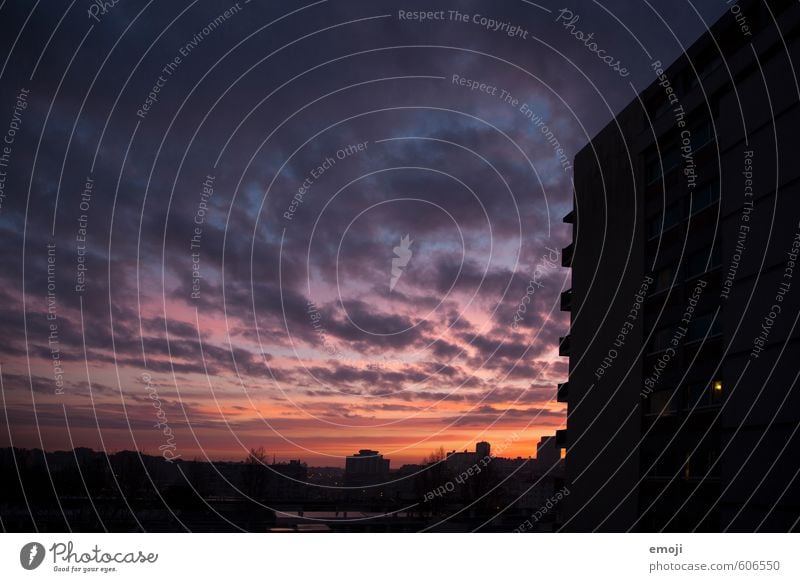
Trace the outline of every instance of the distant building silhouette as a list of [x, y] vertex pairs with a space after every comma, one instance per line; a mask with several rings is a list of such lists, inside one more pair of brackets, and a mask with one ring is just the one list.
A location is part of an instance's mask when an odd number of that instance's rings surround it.
[[554, 475], [563, 476], [564, 471], [563, 460], [561, 457], [561, 449], [558, 445], [556, 435], [550, 436], [543, 436], [537, 445], [536, 467], [538, 472], [543, 473], [548, 473]]
[[302, 486], [307, 482], [308, 476], [308, 469], [307, 465], [299, 460], [291, 460], [287, 463], [273, 463], [268, 466], [270, 472], [268, 482], [268, 494], [270, 499], [284, 499], [293, 496], [299, 498], [306, 492]]
[[563, 250], [564, 265], [572, 267], [572, 289], [562, 295], [562, 309], [571, 311], [571, 331], [561, 343], [561, 354], [570, 357], [569, 381], [559, 386], [558, 399], [569, 404], [567, 430], [558, 434], [559, 444], [567, 447], [566, 531], [790, 530], [800, 517], [800, 436], [800, 390], [796, 384], [800, 347], [797, 319], [800, 306], [800, 272], [795, 263], [800, 245], [800, 147], [797, 64], [800, 60], [800, 7], [795, 1], [738, 1], [736, 14], [730, 10], [672, 66], [652, 64], [654, 81], [575, 157], [575, 208], [563, 220], [574, 225], [574, 243]]
[[377, 451], [366, 449], [361, 449], [357, 455], [346, 456], [345, 473], [345, 484], [348, 486], [356, 486], [378, 484], [386, 481], [388, 477], [390, 465], [390, 460], [385, 458]]
[[482, 459], [490, 457], [490, 451], [491, 447], [488, 442], [483, 441], [476, 444], [476, 451], [469, 451], [465, 450], [460, 452], [451, 451], [446, 454], [446, 465], [449, 471], [459, 472], [477, 463]]

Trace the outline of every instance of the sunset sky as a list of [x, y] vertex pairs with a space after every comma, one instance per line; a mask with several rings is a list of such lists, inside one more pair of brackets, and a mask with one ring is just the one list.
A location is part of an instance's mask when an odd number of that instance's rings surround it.
[[[418, 461], [435, 449], [472, 449], [476, 441], [488, 440], [506, 456], [533, 456], [538, 439], [565, 425], [565, 405], [555, 402], [556, 384], [567, 380], [566, 360], [557, 355], [557, 338], [568, 333], [569, 315], [559, 311], [559, 294], [571, 285], [557, 252], [571, 240], [571, 227], [560, 220], [571, 208], [571, 174], [541, 128], [546, 125], [569, 159], [654, 77], [647, 54], [668, 64], [726, 9], [723, 2], [669, 4], [669, 13], [659, 13], [661, 3], [572, 2], [577, 26], [631, 71], [623, 79], [556, 20], [562, 5], [520, 0], [436, 3], [436, 10], [459, 10], [470, 19], [418, 22], [399, 19], [398, 10], [425, 10], [430, 3], [328, 1], [303, 3], [122, 2], [95, 18], [65, 1], [0, 7], [0, 42], [6, 55], [0, 82], [0, 132], [7, 134], [22, 88], [29, 91], [5, 166], [0, 221], [0, 366], [5, 410], [0, 445], [57, 449], [88, 446], [98, 450], [140, 449], [156, 455], [171, 431], [175, 454], [183, 458], [240, 459], [259, 445], [280, 460], [299, 458], [313, 465], [344, 465], [343, 457], [364, 448], [378, 449], [397, 466]], [[476, 15], [523, 27], [526, 39], [486, 27]]]

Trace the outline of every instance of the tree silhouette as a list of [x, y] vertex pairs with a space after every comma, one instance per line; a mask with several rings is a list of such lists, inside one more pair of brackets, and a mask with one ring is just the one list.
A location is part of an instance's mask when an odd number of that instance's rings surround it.
[[244, 462], [245, 466], [243, 472], [243, 490], [249, 496], [255, 499], [262, 499], [265, 495], [268, 476], [267, 460], [268, 456], [263, 446], [256, 448], [251, 448], [249, 453]]

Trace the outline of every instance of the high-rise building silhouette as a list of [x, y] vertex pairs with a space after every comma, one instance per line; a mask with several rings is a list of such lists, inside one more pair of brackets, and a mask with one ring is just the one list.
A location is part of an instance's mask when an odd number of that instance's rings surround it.
[[654, 81], [575, 157], [575, 207], [564, 219], [574, 227], [574, 242], [563, 251], [563, 265], [572, 267], [572, 289], [562, 296], [562, 308], [571, 312], [571, 333], [560, 341], [561, 354], [570, 357], [569, 381], [559, 386], [558, 400], [569, 403], [567, 429], [558, 433], [559, 446], [566, 446], [567, 487], [564, 529], [574, 531], [796, 530], [800, 511], [800, 390], [798, 386], [800, 278], [796, 263], [800, 242], [800, 135], [798, 64], [800, 60], [800, 5], [787, 1], [743, 1], [734, 5], [670, 67], [651, 54]]
[[558, 445], [556, 435], [550, 436], [542, 436], [537, 446], [536, 465], [539, 472], [563, 476], [563, 461], [561, 457], [561, 449]]

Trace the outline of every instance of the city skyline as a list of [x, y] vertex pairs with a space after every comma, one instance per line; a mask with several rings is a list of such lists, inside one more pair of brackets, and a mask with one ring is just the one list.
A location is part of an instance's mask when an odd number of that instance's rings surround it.
[[661, 7], [649, 2], [577, 0], [568, 6], [519, 0], [449, 0], [425, 8], [390, 0], [280, 4], [266, 2], [78, 3], [59, 0], [49, 7], [10, 0], [0, 8], [0, 241], [0, 490], [0, 530], [14, 532], [639, 532], [788, 532], [800, 528], [800, 398], [796, 389], [800, 300], [795, 271], [800, 250], [800, 172], [795, 161], [800, 123], [800, 7], [795, 0], [705, 0]]

